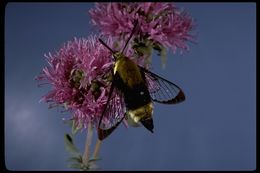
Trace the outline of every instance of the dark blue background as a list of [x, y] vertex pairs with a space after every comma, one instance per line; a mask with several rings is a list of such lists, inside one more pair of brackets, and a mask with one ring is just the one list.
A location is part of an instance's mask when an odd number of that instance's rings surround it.
[[[191, 51], [182, 55], [169, 52], [166, 69], [162, 70], [159, 57], [153, 56], [153, 71], [168, 79], [182, 87], [186, 95], [187, 100], [181, 104], [172, 106], [156, 104], [154, 112], [155, 131], [154, 135], [144, 128], [127, 129], [122, 125], [102, 144], [101, 153], [102, 160], [98, 163], [105, 170], [246, 170], [253, 170], [256, 166], [256, 4], [252, 3], [176, 3], [178, 7], [186, 9], [196, 20], [196, 30], [198, 35], [197, 44], [190, 44]], [[60, 120], [70, 115], [63, 115], [56, 109], [49, 109], [47, 104], [39, 102], [40, 97], [48, 91], [50, 87], [37, 88], [37, 84], [34, 80], [41, 70], [47, 64], [43, 57], [44, 53], [55, 52], [66, 42], [76, 37], [86, 37], [95, 31], [91, 26], [88, 10], [93, 7], [93, 3], [9, 3], [6, 8], [5, 17], [5, 159], [6, 167], [11, 170], [68, 170], [66, 160], [69, 156], [64, 147], [63, 134], [71, 130]], [[76, 143], [83, 152], [85, 140], [85, 131], [77, 136]]]

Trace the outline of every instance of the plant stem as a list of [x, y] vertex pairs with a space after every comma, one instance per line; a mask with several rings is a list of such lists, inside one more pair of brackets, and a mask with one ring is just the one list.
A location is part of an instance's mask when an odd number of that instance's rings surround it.
[[123, 122], [126, 128], [129, 128], [127, 120], [126, 120], [124, 117]]
[[86, 141], [85, 145], [85, 149], [83, 157], [83, 162], [86, 166], [88, 164], [90, 152], [90, 147], [92, 140], [93, 132], [93, 128], [91, 122], [89, 122], [88, 127]]
[[93, 154], [93, 159], [97, 159], [98, 157], [99, 152], [102, 141], [98, 139], [97, 140]]

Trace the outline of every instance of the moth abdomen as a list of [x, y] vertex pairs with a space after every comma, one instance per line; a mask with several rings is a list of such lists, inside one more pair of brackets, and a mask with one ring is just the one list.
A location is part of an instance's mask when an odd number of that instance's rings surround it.
[[127, 108], [133, 110], [141, 107], [151, 102], [151, 98], [148, 90], [145, 84], [144, 83], [140, 83], [142, 84], [139, 84], [130, 89], [131, 88], [126, 89], [124, 92], [124, 97], [125, 103]]

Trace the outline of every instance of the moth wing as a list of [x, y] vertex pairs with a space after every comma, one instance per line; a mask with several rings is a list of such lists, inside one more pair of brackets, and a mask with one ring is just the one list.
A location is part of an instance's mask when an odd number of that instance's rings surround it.
[[153, 101], [160, 103], [167, 104], [174, 104], [179, 103], [185, 100], [185, 96], [181, 88], [175, 84], [155, 74], [148, 70], [143, 67], [140, 67], [141, 70], [144, 75], [147, 85], [150, 95]]
[[115, 82], [113, 81], [110, 87], [110, 89], [107, 101], [103, 111], [101, 117], [99, 121], [98, 130], [98, 138], [101, 140], [105, 139], [107, 137], [115, 130], [125, 117], [126, 109], [122, 93], [115, 87]]

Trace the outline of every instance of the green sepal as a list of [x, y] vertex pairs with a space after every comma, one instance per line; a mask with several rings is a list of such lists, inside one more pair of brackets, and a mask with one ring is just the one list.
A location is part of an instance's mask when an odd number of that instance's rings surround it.
[[74, 120], [70, 119], [68, 120], [63, 120], [63, 123], [66, 124], [67, 124], [71, 127], [72, 127], [73, 121]]
[[64, 109], [67, 110], [68, 110], [68, 103], [66, 101], [63, 105]]
[[71, 128], [72, 137], [73, 135], [74, 137], [76, 133], [81, 129], [82, 129], [83, 125], [81, 122], [78, 127], [77, 123], [76, 125], [76, 120], [71, 119], [69, 120], [63, 120], [64, 124], [68, 124]]
[[166, 62], [166, 55], [167, 51], [166, 48], [159, 43], [158, 42], [153, 44], [153, 49], [157, 51], [158, 52], [158, 56], [162, 57], [161, 58], [161, 62], [162, 68], [165, 68]]
[[152, 47], [149, 40], [143, 41], [138, 41], [137, 38], [133, 46], [131, 47], [135, 50], [137, 54], [137, 56], [144, 56], [144, 55], [148, 57], [151, 56], [152, 51]]
[[83, 126], [81, 122], [80, 121], [80, 125], [78, 127], [75, 120], [72, 120], [72, 133], [73, 137], [80, 129], [82, 129]]

